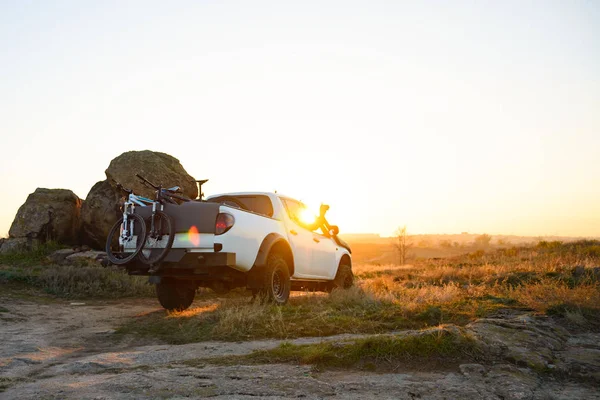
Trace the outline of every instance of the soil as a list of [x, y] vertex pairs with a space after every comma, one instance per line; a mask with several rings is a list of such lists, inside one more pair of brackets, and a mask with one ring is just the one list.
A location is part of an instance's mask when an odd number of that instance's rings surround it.
[[[307, 365], [280, 364], [270, 365], [221, 365], [210, 363], [210, 357], [247, 354], [257, 349], [276, 347], [281, 341], [269, 340], [228, 343], [222, 342], [206, 342], [182, 345], [172, 345], [115, 334], [115, 328], [136, 315], [162, 310], [155, 299], [127, 299], [115, 301], [68, 301], [21, 290], [14, 290], [0, 286], [0, 399], [172, 399], [213, 397], [219, 399], [283, 399], [294, 398], [321, 399], [325, 398], [362, 399], [600, 399], [596, 370], [592, 370], [591, 380], [561, 379], [510, 362], [487, 365], [476, 364], [412, 366], [406, 365], [393, 372], [381, 373], [354, 370], [318, 371]], [[590, 359], [587, 367], [596, 365], [598, 335], [570, 341], [569, 353], [579, 353]], [[292, 341], [298, 343], [311, 343], [326, 340], [341, 340], [351, 336], [345, 335], [333, 338], [305, 338]], [[185, 363], [192, 359], [206, 359], [206, 363]]]

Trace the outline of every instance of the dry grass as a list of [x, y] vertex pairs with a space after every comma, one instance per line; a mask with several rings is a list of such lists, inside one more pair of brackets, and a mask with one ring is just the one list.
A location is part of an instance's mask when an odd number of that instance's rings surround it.
[[121, 332], [153, 336], [175, 344], [213, 339], [236, 340], [267, 338], [292, 338], [306, 336], [325, 336], [343, 333], [383, 333], [397, 330], [425, 328], [450, 323], [462, 326], [478, 318], [487, 316], [503, 308], [519, 309], [559, 316], [574, 327], [596, 329], [600, 324], [600, 267], [600, 255], [595, 255], [596, 241], [582, 245], [556, 245], [552, 247], [530, 247], [507, 249], [490, 253], [479, 253], [441, 260], [424, 260], [414, 264], [400, 267], [391, 265], [357, 265], [353, 267], [356, 277], [356, 286], [349, 290], [335, 291], [330, 295], [323, 293], [293, 293], [288, 305], [281, 307], [250, 302], [248, 295], [242, 292], [220, 300], [200, 295], [206, 303], [199, 308], [181, 313], [158, 312], [137, 319], [121, 328]]
[[572, 305], [583, 308], [596, 308], [600, 306], [600, 294], [597, 284], [586, 283], [572, 287], [564, 283], [549, 279], [545, 279], [537, 283], [526, 286], [522, 286], [508, 289], [509, 296], [528, 307], [541, 312], [547, 312], [548, 309], [565, 304]]

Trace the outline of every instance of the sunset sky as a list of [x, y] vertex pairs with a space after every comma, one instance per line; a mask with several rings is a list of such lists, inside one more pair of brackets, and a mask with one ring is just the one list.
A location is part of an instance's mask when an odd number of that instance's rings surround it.
[[102, 180], [110, 160], [125, 151], [149, 149], [173, 154], [196, 179], [207, 178], [206, 195], [230, 191], [276, 191], [303, 200], [316, 209], [321, 201], [331, 204], [329, 218], [344, 233], [378, 233], [387, 237], [400, 225], [407, 225], [409, 233], [478, 233], [531, 235], [600, 236], [600, 1], [338, 1], [269, 2], [199, 1], [14, 1], [0, 1], [0, 205], [0, 236], [6, 236], [17, 209], [36, 187], [69, 188], [83, 199], [95, 182]]

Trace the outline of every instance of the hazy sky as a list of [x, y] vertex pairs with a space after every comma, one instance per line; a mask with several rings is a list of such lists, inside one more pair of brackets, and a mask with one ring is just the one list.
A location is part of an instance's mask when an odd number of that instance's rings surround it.
[[331, 204], [330, 221], [340, 225], [341, 231], [391, 234], [398, 225], [407, 225], [409, 233], [461, 233], [600, 236], [600, 1], [341, 1], [337, 2], [129, 1], [5, 1], [0, 1], [0, 196], [0, 237], [5, 235], [18, 208], [36, 187], [69, 188], [84, 199], [93, 184], [105, 178], [104, 172], [111, 159], [126, 151], [147, 149], [171, 153], [196, 179], [209, 178], [205, 194], [245, 190], [277, 190], [317, 207], [321, 201]]

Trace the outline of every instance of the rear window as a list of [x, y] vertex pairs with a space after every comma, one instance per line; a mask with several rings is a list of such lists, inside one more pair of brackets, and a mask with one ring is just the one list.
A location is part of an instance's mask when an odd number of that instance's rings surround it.
[[239, 195], [235, 196], [227, 195], [225, 196], [220, 196], [209, 199], [207, 201], [225, 204], [234, 207], [245, 209], [249, 211], [269, 217], [273, 217], [273, 207], [270, 198], [264, 195]]

